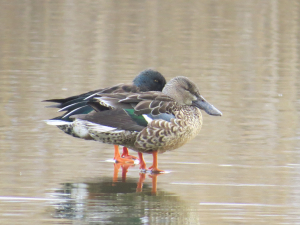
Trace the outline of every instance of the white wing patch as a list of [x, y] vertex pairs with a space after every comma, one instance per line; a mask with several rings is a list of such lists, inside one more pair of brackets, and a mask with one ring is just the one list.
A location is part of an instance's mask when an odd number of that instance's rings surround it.
[[70, 125], [73, 123], [71, 122], [60, 120], [44, 120], [44, 122], [45, 122], [49, 125], [59, 126], [62, 125]]
[[149, 115], [143, 114], [142, 115], [147, 122], [150, 123], [152, 122], [150, 121], [154, 120], [148, 116]]

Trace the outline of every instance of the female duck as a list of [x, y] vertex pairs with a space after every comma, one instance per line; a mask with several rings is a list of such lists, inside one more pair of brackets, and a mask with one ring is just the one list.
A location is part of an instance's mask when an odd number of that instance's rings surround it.
[[[197, 135], [201, 129], [202, 123], [202, 115], [200, 109], [203, 110], [210, 115], [221, 116], [221, 112], [203, 98], [195, 84], [186, 77], [181, 76], [172, 79], [167, 83], [162, 92], [150, 92], [131, 94], [126, 93], [114, 94], [104, 94], [100, 93], [94, 96], [90, 99], [88, 104], [96, 110], [88, 115], [79, 115], [71, 116], [73, 123], [86, 128], [90, 136], [94, 139], [105, 143], [122, 145], [139, 152], [139, 156], [141, 169], [146, 169], [146, 165], [143, 159], [142, 153], [149, 153], [153, 154], [153, 165], [149, 168], [155, 173], [164, 172], [158, 169], [157, 154], [169, 150], [173, 150], [183, 145]], [[109, 110], [101, 111], [101, 107], [105, 107]]]

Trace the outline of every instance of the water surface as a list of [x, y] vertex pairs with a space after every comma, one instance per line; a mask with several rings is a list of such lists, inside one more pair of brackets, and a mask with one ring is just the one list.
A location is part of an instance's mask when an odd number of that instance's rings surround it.
[[[85, 2], [75, 1], [4, 1], [0, 2], [0, 120], [0, 224], [262, 224], [299, 224], [300, 219], [299, 108], [299, 26], [299, 1], [174, 1], [170, 2], [152, 1], [101, 1]], [[55, 109], [44, 108], [47, 104], [40, 101], [51, 98], [61, 98], [120, 83], [129, 83], [138, 73], [148, 67], [162, 72], [167, 80], [179, 75], [187, 76], [199, 86], [204, 97], [224, 113], [222, 117], [213, 117], [203, 113], [204, 123], [201, 133], [192, 141], [177, 150], [159, 155], [159, 167], [170, 172], [156, 177], [140, 174], [138, 165], [127, 168], [126, 180], [119, 167], [118, 178], [116, 168], [112, 162], [113, 146], [95, 142], [76, 139], [63, 133], [59, 129], [47, 125], [42, 121], [59, 115]], [[146, 163], [151, 164], [152, 156], [146, 155]]]

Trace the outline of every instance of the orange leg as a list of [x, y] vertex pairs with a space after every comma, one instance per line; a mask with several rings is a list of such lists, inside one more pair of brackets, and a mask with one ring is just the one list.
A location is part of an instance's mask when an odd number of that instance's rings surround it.
[[126, 158], [134, 160], [138, 159], [137, 158], [137, 157], [130, 155], [129, 156], [128, 148], [127, 147], [123, 147], [123, 152], [121, 156], [122, 158]]
[[153, 173], [164, 173], [165, 171], [158, 169], [158, 161], [157, 159], [158, 151], [153, 151], [152, 156], [153, 154], [153, 165], [150, 167], [148, 168], [152, 170], [150, 171]]
[[134, 163], [134, 160], [127, 158], [123, 158], [120, 156], [119, 149], [118, 145], [114, 145], [115, 152], [114, 154], [114, 158], [117, 163]]
[[146, 168], [146, 164], [144, 160], [143, 155], [141, 152], [138, 152], [140, 167], [140, 169], [144, 170], [148, 170]]

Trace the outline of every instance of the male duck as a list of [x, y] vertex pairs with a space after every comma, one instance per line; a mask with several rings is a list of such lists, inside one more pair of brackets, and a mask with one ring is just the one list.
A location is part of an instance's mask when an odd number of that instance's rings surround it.
[[[93, 112], [94, 110], [89, 103], [88, 97], [90, 98], [94, 95], [98, 93], [133, 93], [151, 91], [162, 91], [162, 90], [166, 83], [166, 81], [162, 74], [156, 71], [149, 69], [143, 71], [134, 79], [132, 84], [121, 84], [111, 87], [92, 91], [78, 95], [69, 97], [64, 99], [56, 99], [44, 100], [47, 102], [54, 102], [59, 104], [48, 106], [51, 107], [60, 108], [59, 112], [62, 111], [67, 111], [64, 115], [45, 121], [51, 125], [55, 125], [66, 133], [72, 136], [88, 140], [94, 140], [92, 138], [84, 127], [78, 127], [71, 122], [74, 120], [69, 117], [80, 114], [82, 115], [86, 115]], [[136, 158], [136, 157], [128, 155], [128, 149], [124, 146], [122, 156], [120, 156], [118, 145], [115, 145], [115, 155], [114, 157], [117, 162], [132, 162], [132, 159]], [[99, 106], [97, 110], [103, 111], [109, 108]]]
[[[113, 94], [99, 93], [90, 98], [88, 104], [96, 110], [91, 113], [82, 115], [77, 115], [71, 116], [74, 124], [79, 127], [84, 127], [92, 138], [103, 143], [116, 144], [125, 146], [139, 152], [139, 157], [141, 169], [146, 169], [146, 165], [144, 161], [142, 153], [153, 153], [153, 165], [149, 168], [155, 173], [164, 172], [158, 169], [157, 160], [157, 153], [161, 153], [166, 151], [176, 149], [195, 137], [201, 129], [202, 123], [202, 118], [201, 109], [210, 115], [221, 116], [221, 112], [203, 98], [195, 84], [186, 77], [180, 76], [169, 81], [161, 92], [129, 93], [121, 93]], [[102, 111], [105, 106], [108, 110]]]

